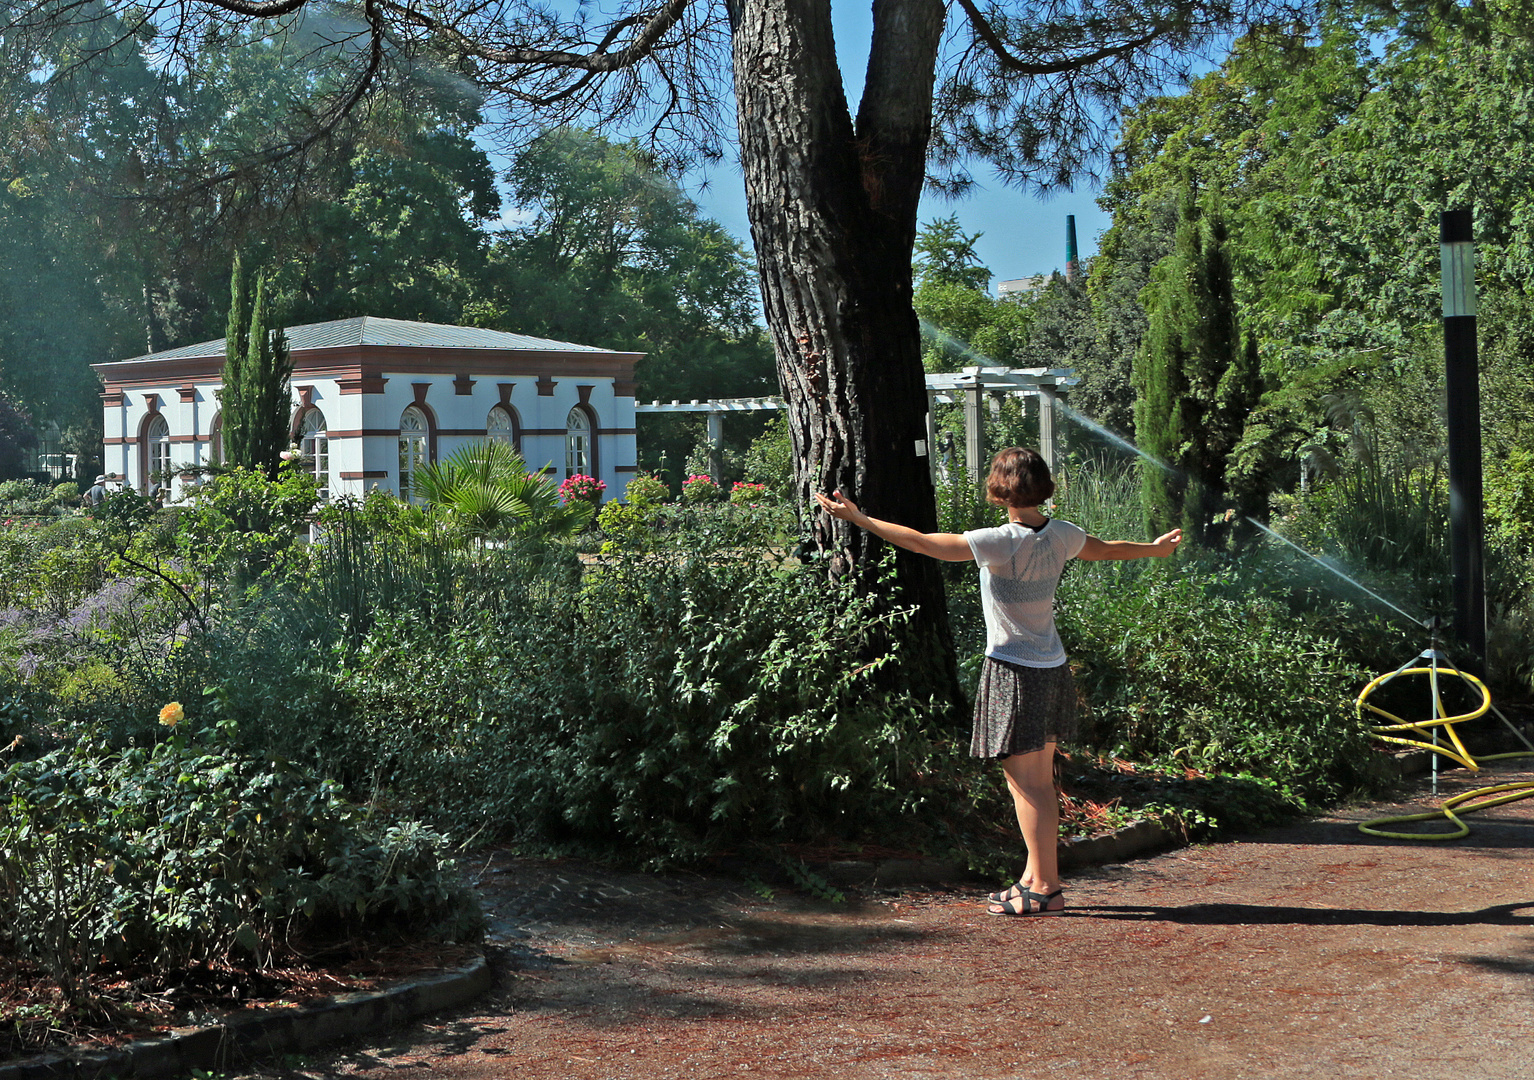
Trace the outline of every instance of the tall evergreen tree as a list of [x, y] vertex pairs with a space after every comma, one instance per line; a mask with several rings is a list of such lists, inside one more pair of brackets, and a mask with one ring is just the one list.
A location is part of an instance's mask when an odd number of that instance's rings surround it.
[[1207, 545], [1221, 542], [1228, 531], [1213, 520], [1226, 501], [1226, 458], [1240, 439], [1245, 420], [1261, 389], [1254, 345], [1243, 348], [1237, 321], [1226, 223], [1217, 199], [1201, 210], [1190, 182], [1183, 192], [1173, 252], [1157, 264], [1142, 296], [1149, 325], [1135, 364], [1136, 430], [1141, 446], [1176, 470], [1170, 472], [1145, 464], [1142, 487], [1147, 525], [1154, 531], [1180, 526], [1192, 541]]
[[224, 462], [260, 470], [275, 479], [280, 454], [290, 441], [291, 392], [289, 382], [292, 368], [286, 336], [281, 329], [267, 330], [270, 313], [265, 278], [257, 275], [253, 297], [237, 254], [232, 273], [230, 314], [226, 336], [226, 357], [222, 396]]

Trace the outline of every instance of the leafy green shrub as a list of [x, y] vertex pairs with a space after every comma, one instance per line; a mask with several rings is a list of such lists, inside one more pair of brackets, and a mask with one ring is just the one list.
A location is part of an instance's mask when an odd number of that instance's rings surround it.
[[291, 461], [282, 467], [277, 480], [271, 480], [259, 469], [232, 467], [217, 474], [210, 483], [198, 487], [194, 503], [180, 518], [177, 533], [180, 552], [189, 563], [208, 572], [217, 571], [241, 587], [260, 575], [285, 571], [285, 561], [294, 557], [299, 539], [305, 535], [318, 503], [318, 483], [313, 475], [293, 467]]
[[110, 560], [96, 523], [86, 518], [66, 518], [48, 526], [23, 528], [0, 528], [0, 609], [24, 609], [61, 615], [103, 586], [109, 575]]
[[1365, 724], [1356, 716], [1352, 698], [1373, 673], [1349, 661], [1336, 640], [1307, 626], [1277, 597], [1228, 571], [1185, 563], [1174, 567], [1117, 563], [1073, 564], [1060, 588], [1060, 627], [1092, 714], [1091, 744], [1132, 758], [1177, 758], [1201, 771], [1249, 774], [1291, 787], [1299, 800], [1325, 801], [1381, 783]]
[[179, 734], [152, 747], [111, 752], [100, 743], [82, 743], [13, 765], [0, 776], [0, 798], [7, 810], [0, 822], [0, 938], [10, 950], [45, 965], [67, 993], [79, 993], [82, 977], [99, 964], [151, 964], [161, 970], [238, 954], [268, 963], [278, 950], [309, 938], [368, 932], [432, 931], [458, 937], [475, 931], [479, 915], [469, 894], [456, 884], [439, 836], [415, 823], [385, 821], [346, 801], [336, 785], [291, 765], [191, 746]]
[[642, 474], [634, 477], [625, 487], [624, 499], [630, 506], [645, 506], [656, 505], [667, 502], [670, 497], [670, 490], [664, 481], [655, 475]]
[[781, 494], [789, 491], [793, 488], [794, 454], [786, 415], [778, 414], [770, 418], [742, 456], [741, 469], [745, 479], [766, 485], [769, 490]]
[[753, 841], [890, 835], [903, 829], [930, 829], [942, 800], [934, 776], [951, 776], [955, 745], [932, 737], [924, 704], [878, 688], [873, 675], [899, 657], [866, 654], [871, 603], [827, 582], [816, 568], [781, 568], [759, 547], [741, 547], [739, 534], [710, 530], [685, 531], [665, 550], [615, 554], [572, 589], [564, 571], [525, 563], [509, 566], [501, 612], [467, 612], [444, 624], [403, 612], [380, 623], [342, 675], [344, 689], [357, 703], [345, 742], [331, 740], [340, 774], [372, 782], [452, 828], [515, 835], [542, 845], [572, 843], [656, 859], [688, 859]]
[[0, 482], [0, 517], [62, 515], [78, 507], [80, 503], [79, 487], [74, 482], [65, 482], [53, 485], [30, 479], [15, 479]]
[[612, 501], [604, 505], [597, 517], [597, 523], [605, 539], [601, 549], [603, 554], [610, 554], [625, 547], [641, 547], [653, 537], [653, 529], [658, 516], [653, 504], [643, 502], [627, 505]]
[[729, 494], [729, 501], [733, 506], [742, 507], [759, 505], [767, 501], [770, 496], [766, 487], [762, 484], [737, 481], [733, 485]]

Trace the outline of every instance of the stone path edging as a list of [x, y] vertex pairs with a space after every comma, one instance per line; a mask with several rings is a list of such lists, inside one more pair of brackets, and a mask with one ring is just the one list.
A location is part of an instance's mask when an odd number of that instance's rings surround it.
[[351, 1037], [395, 1027], [415, 1018], [469, 1002], [490, 988], [494, 980], [486, 960], [482, 957], [456, 970], [389, 989], [341, 995], [323, 1004], [293, 1010], [268, 1010], [235, 1017], [209, 1027], [175, 1031], [167, 1035], [137, 1040], [111, 1050], [49, 1053], [0, 1066], [0, 1080], [96, 1080], [183, 1076], [194, 1070], [220, 1071], [251, 1057], [269, 1058], [317, 1049]]

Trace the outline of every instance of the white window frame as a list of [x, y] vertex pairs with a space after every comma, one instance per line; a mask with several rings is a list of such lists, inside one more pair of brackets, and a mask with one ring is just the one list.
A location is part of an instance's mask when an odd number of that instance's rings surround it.
[[593, 433], [594, 424], [590, 415], [584, 408], [577, 406], [572, 408], [567, 416], [566, 427], [566, 456], [565, 477], [579, 474], [595, 476]]
[[[143, 489], [146, 495], [150, 492], [152, 484], [158, 483], [162, 487], [168, 488], [171, 481], [171, 448], [169, 424], [163, 413], [155, 413], [148, 420], [145, 427], [146, 454], [144, 459], [146, 472], [143, 478]], [[154, 479], [156, 473], [161, 475], [158, 481]]]
[[399, 436], [399, 498], [409, 501], [416, 501], [410, 487], [414, 476], [420, 467], [430, 462], [429, 444], [430, 424], [425, 412], [416, 405], [410, 405], [401, 414]]
[[327, 501], [329, 496], [329, 465], [327, 421], [322, 411], [317, 408], [310, 408], [300, 420], [300, 452], [310, 463], [310, 468], [319, 488], [319, 498]]
[[497, 404], [490, 409], [486, 418], [486, 439], [491, 442], [501, 442], [520, 454], [519, 425], [514, 412], [508, 407]]

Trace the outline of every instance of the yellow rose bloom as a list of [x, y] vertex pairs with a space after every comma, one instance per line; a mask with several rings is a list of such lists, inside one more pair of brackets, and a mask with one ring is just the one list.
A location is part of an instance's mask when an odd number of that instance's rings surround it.
[[178, 702], [171, 702], [161, 709], [159, 715], [159, 723], [169, 728], [175, 728], [184, 718], [184, 711], [182, 705]]

